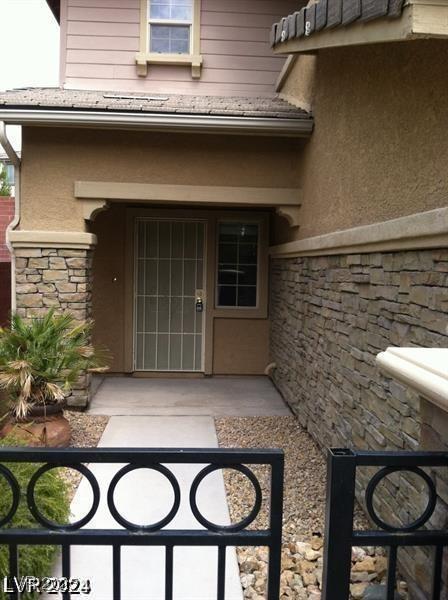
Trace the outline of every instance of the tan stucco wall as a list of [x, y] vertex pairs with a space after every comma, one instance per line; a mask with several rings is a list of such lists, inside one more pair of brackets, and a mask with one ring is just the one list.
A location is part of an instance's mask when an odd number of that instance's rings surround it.
[[265, 319], [221, 319], [217, 318], [214, 323], [213, 374], [256, 375], [263, 374], [269, 362], [269, 321]]
[[[317, 57], [313, 110], [315, 121], [315, 130], [309, 143], [297, 160], [303, 175], [303, 203], [301, 211], [301, 225], [296, 238], [303, 238], [382, 221], [448, 205], [448, 144], [447, 140], [448, 122], [448, 42], [434, 40], [320, 51]], [[297, 98], [302, 95], [299, 61], [294, 68], [284, 89], [291, 95], [295, 84]], [[283, 235], [278, 235], [277, 242], [291, 239], [291, 232], [284, 229]]]
[[23, 129], [22, 205], [20, 229], [71, 231], [81, 231], [84, 227], [81, 202], [73, 197], [73, 188], [75, 180], [198, 185], [245, 186], [262, 187], [293, 187], [297, 186], [298, 174], [294, 164], [298, 142], [290, 140], [273, 140], [269, 138], [242, 138], [230, 136], [170, 134], [142, 132], [114, 132], [102, 130], [84, 130], [28, 127]]
[[281, 89], [280, 96], [284, 99], [298, 107], [308, 110], [312, 109], [313, 103], [316, 63], [316, 56], [312, 55], [295, 55], [295, 62], [290, 72]]
[[92, 311], [95, 322], [94, 333], [94, 344], [108, 349], [111, 355], [111, 361], [110, 368], [112, 372], [121, 372], [125, 370], [125, 271], [126, 267], [125, 252], [126, 217], [124, 205], [116, 205], [106, 212], [99, 215], [92, 227], [98, 237], [98, 244], [94, 251], [93, 270], [93, 286]]
[[[95, 222], [86, 224], [82, 210], [83, 202], [74, 198], [74, 181], [81, 180], [123, 182], [285, 188], [298, 186], [297, 155], [300, 142], [257, 137], [245, 138], [230, 136], [122, 132], [26, 127], [23, 132], [22, 203], [20, 228], [24, 230], [80, 231], [88, 229], [97, 235], [98, 243], [94, 253], [93, 278], [93, 315], [96, 322], [94, 342], [109, 349], [113, 357], [111, 368], [113, 372], [129, 371], [129, 324], [127, 320], [131, 284], [125, 277], [132, 267], [128, 261], [127, 230], [127, 207], [115, 201], [109, 210], [98, 215]], [[236, 325], [241, 343], [238, 352], [224, 325], [228, 319], [222, 319], [216, 331], [206, 343], [210, 357], [210, 370], [221, 373], [262, 373], [268, 361], [267, 319], [254, 315], [254, 320], [238, 318], [229, 325]], [[246, 369], [242, 367], [244, 340], [250, 341], [255, 349]], [[219, 347], [215, 363], [211, 353]]]

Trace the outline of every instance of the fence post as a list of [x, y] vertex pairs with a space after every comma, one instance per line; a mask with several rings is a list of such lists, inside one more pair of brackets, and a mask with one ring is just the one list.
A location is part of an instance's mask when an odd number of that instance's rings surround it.
[[270, 511], [270, 520], [271, 542], [269, 550], [269, 555], [267, 600], [277, 600], [280, 596], [281, 553], [282, 549], [282, 532], [283, 510], [284, 459], [284, 456], [281, 455], [271, 462], [271, 483], [270, 498], [271, 502]]
[[351, 450], [329, 449], [327, 463], [327, 482], [324, 560], [323, 569], [322, 600], [348, 600], [350, 589], [351, 556], [353, 528], [353, 517], [355, 497], [356, 456]]

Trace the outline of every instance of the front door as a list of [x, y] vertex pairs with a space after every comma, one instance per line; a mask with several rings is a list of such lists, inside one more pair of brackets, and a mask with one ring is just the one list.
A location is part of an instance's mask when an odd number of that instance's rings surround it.
[[201, 221], [149, 219], [137, 219], [135, 235], [135, 294], [134, 317], [134, 367], [136, 371], [203, 372], [204, 295], [205, 277], [205, 223]]

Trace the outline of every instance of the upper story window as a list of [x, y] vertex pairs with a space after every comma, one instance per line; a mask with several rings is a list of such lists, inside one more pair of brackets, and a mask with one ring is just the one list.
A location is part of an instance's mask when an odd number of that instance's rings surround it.
[[149, 0], [149, 19], [148, 28], [149, 46], [150, 52], [169, 54], [190, 54], [191, 50], [191, 32], [193, 25], [193, 0]]
[[202, 59], [200, 52], [200, 26], [201, 0], [141, 0], [141, 8], [140, 49], [136, 56], [137, 70], [139, 76], [146, 76], [148, 72], [148, 65], [153, 64], [191, 65], [193, 78], [200, 78]]

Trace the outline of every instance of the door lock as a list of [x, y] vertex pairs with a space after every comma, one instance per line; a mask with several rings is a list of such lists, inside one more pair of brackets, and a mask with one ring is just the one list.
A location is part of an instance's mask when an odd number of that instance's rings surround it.
[[196, 290], [196, 294], [195, 309], [197, 313], [202, 313], [204, 310], [203, 291], [204, 290]]

